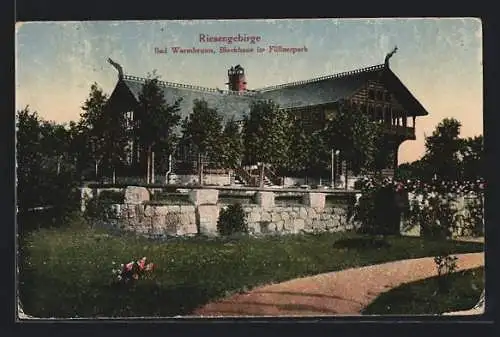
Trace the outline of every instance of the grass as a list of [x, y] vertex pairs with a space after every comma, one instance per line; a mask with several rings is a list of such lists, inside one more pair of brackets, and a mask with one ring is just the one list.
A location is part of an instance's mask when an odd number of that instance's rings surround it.
[[[154, 241], [131, 235], [116, 236], [90, 229], [80, 227], [61, 229], [40, 229], [24, 235], [21, 245], [20, 295], [24, 310], [27, 314], [39, 317], [119, 317], [142, 316], [171, 316], [188, 314], [201, 305], [234, 292], [244, 291], [258, 285], [282, 281], [303, 276], [402, 259], [430, 256], [443, 252], [455, 253], [483, 251], [483, 244], [479, 243], [423, 240], [419, 238], [399, 237], [373, 238], [352, 233], [331, 233], [255, 238], [250, 237], [209, 239], [200, 237], [171, 239], [165, 242]], [[112, 285], [112, 262], [125, 263], [145, 256], [157, 265], [154, 280], [142, 282], [133, 287], [123, 287]]]
[[437, 291], [438, 287], [437, 281], [438, 277], [434, 277], [419, 281], [406, 284], [385, 293], [380, 296], [364, 310], [363, 315], [410, 315], [441, 314], [445, 312], [461, 311], [470, 309], [476, 305], [484, 288], [484, 267], [454, 273], [449, 276], [449, 287], [447, 292], [441, 292]]

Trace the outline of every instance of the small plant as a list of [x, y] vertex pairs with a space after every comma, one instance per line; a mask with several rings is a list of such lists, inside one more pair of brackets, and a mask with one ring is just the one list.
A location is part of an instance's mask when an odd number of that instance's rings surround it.
[[248, 233], [248, 225], [246, 221], [245, 213], [240, 203], [236, 203], [229, 206], [225, 209], [221, 209], [221, 210], [217, 224], [217, 229], [220, 235], [227, 236], [238, 233]]
[[136, 261], [132, 261], [126, 264], [122, 264], [116, 269], [116, 263], [113, 262], [113, 268], [112, 272], [114, 277], [114, 282], [123, 283], [127, 284], [128, 283], [142, 279], [150, 279], [155, 267], [154, 263], [146, 263], [148, 258], [144, 257], [140, 260]]
[[106, 220], [117, 218], [117, 213], [116, 209], [111, 206], [114, 204], [119, 204], [123, 203], [124, 196], [123, 192], [109, 191], [103, 191], [98, 195], [86, 200], [86, 204], [84, 216], [89, 222], [93, 222], [97, 220], [107, 221]]
[[438, 275], [437, 279], [438, 285], [438, 290], [442, 292], [447, 292], [450, 288], [449, 275], [456, 271], [457, 267], [457, 263], [456, 262], [458, 258], [456, 256], [446, 255], [437, 255], [434, 259], [437, 269]]

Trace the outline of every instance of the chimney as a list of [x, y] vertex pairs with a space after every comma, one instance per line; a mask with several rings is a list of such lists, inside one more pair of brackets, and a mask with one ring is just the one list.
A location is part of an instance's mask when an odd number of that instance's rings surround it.
[[228, 71], [228, 82], [225, 84], [228, 85], [228, 89], [231, 91], [237, 91], [239, 92], [246, 91], [246, 85], [247, 83], [245, 79], [244, 68], [239, 65], [234, 66], [236, 67], [231, 67]]

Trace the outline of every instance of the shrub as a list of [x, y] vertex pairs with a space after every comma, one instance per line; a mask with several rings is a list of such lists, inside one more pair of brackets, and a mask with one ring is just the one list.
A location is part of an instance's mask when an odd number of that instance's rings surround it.
[[469, 227], [473, 236], [480, 236], [484, 235], [484, 202], [482, 194], [480, 194], [473, 198], [469, 198], [466, 204], [466, 208], [468, 215], [465, 220]]
[[103, 191], [98, 195], [86, 200], [86, 205], [84, 215], [85, 218], [90, 222], [97, 220], [106, 220], [113, 219], [117, 217], [116, 209], [111, 206], [114, 204], [120, 204], [124, 202], [124, 193], [116, 191]]
[[230, 205], [225, 209], [221, 209], [221, 210], [217, 224], [217, 229], [220, 235], [226, 236], [238, 233], [248, 233], [248, 226], [246, 220], [245, 213], [240, 203], [236, 203], [231, 205]]
[[355, 220], [361, 223], [359, 230], [361, 232], [371, 234], [395, 234], [399, 233], [400, 215], [402, 210], [397, 203], [397, 193], [390, 181], [379, 176], [369, 180], [361, 180], [358, 185], [363, 193], [354, 209], [355, 213]]
[[436, 265], [438, 276], [436, 279], [438, 283], [438, 290], [442, 292], [447, 292], [450, 287], [450, 280], [449, 275], [456, 271], [457, 267], [457, 257], [448, 255], [438, 255], [433, 259]]
[[424, 196], [424, 200], [421, 202], [414, 200], [408, 215], [410, 221], [412, 225], [419, 225], [421, 229], [421, 236], [438, 239], [442, 239], [451, 238], [459, 216], [456, 209], [453, 208], [452, 201], [444, 195], [430, 194]]

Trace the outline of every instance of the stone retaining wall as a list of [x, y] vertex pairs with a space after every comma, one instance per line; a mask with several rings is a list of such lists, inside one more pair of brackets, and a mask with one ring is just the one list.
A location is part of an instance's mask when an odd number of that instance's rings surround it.
[[[190, 190], [188, 194], [191, 205], [170, 205], [149, 202], [149, 193], [145, 187], [128, 187], [125, 192], [125, 204], [116, 204], [112, 205], [116, 212], [116, 219], [112, 220], [112, 225], [121, 229], [141, 234], [156, 236], [166, 235], [173, 236], [202, 234], [212, 236], [217, 235], [217, 223], [221, 209], [229, 205], [219, 203], [219, 191], [215, 189], [202, 189]], [[257, 234], [266, 234], [277, 233], [290, 234], [303, 232], [324, 231], [343, 231], [353, 229], [353, 225], [348, 221], [349, 211], [349, 201], [339, 205], [325, 205], [325, 199], [326, 193], [310, 192], [304, 192], [302, 202], [295, 205], [276, 206], [274, 200], [275, 192], [257, 191], [254, 197], [255, 203], [243, 205], [250, 233]], [[354, 195], [348, 193], [344, 196], [355, 201]]]
[[[467, 195], [454, 195], [448, 196], [452, 199], [451, 207], [454, 211], [455, 215], [455, 220], [452, 226], [453, 230], [452, 236], [456, 237], [468, 237], [474, 235], [472, 228], [473, 226], [469, 211], [467, 206], [471, 203], [477, 202], [478, 198], [483, 198], [482, 196], [478, 196], [474, 194]], [[421, 227], [417, 224], [411, 224], [403, 217], [401, 221], [401, 233], [407, 235], [416, 236], [420, 236], [421, 232]], [[421, 204], [425, 202], [423, 195], [409, 193], [408, 196], [411, 210], [413, 201], [417, 201]], [[430, 195], [436, 195], [435, 193]]]

